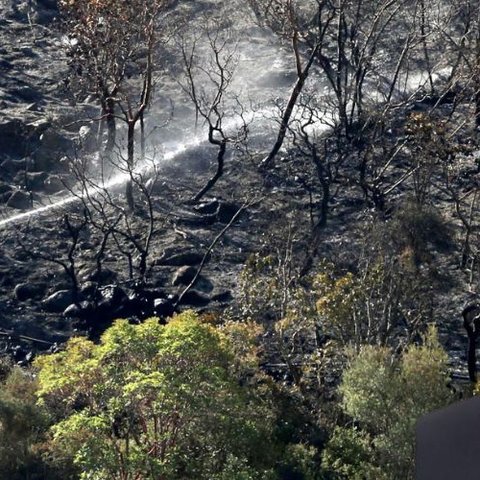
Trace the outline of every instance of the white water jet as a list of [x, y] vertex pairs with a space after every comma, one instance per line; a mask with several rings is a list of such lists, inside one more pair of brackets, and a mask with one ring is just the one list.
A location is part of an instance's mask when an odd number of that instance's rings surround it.
[[[128, 172], [121, 172], [98, 185], [93, 185], [87, 188], [82, 191], [74, 192], [67, 197], [13, 216], [0, 220], [0, 229], [1, 229], [11, 224], [23, 221], [35, 216], [39, 216], [80, 201], [85, 198], [99, 194], [106, 190], [110, 190], [127, 182], [131, 174]], [[140, 166], [132, 172], [133, 175], [147, 173], [157, 166], [164, 162], [172, 161], [180, 155], [201, 145], [207, 143], [206, 139], [197, 135], [189, 141], [182, 143], [163, 154], [160, 160], [154, 160], [152, 165], [146, 165]], [[259, 119], [265, 120], [267, 114], [271, 114], [273, 110], [270, 108], [266, 108], [256, 111], [246, 112], [243, 118], [235, 117], [227, 120], [224, 124], [224, 130], [229, 131], [237, 129], [242, 126], [244, 122], [250, 124]]]
[[[123, 172], [116, 175], [112, 178], [98, 186], [92, 186], [78, 192], [73, 193], [67, 197], [59, 200], [16, 215], [11, 216], [0, 221], [0, 229], [5, 227], [10, 224], [19, 222], [35, 216], [41, 215], [80, 201], [84, 198], [98, 194], [105, 190], [109, 190], [117, 186], [125, 184], [130, 177], [130, 173]], [[201, 138], [195, 137], [190, 142], [182, 144], [178, 147], [167, 152], [163, 156], [162, 161], [169, 161], [188, 150], [199, 146], [202, 142]], [[133, 175], [147, 172], [155, 168], [150, 166], [143, 166], [133, 171]]]

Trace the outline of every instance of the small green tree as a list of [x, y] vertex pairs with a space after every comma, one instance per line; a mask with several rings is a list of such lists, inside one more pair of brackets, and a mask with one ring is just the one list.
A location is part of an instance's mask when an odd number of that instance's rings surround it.
[[[421, 416], [431, 411], [442, 407], [453, 401], [453, 393], [447, 388], [448, 376], [447, 355], [438, 342], [436, 329], [431, 326], [425, 336], [422, 346], [413, 345], [399, 357], [395, 357], [391, 349], [375, 346], [363, 346], [358, 355], [354, 356], [349, 366], [345, 371], [340, 389], [343, 399], [341, 405], [344, 412], [360, 426], [358, 430], [353, 427], [342, 427], [335, 431], [324, 453], [324, 465], [338, 474], [338, 478], [362, 478], [413, 479], [415, 423]], [[365, 462], [370, 464], [368, 468], [378, 467], [384, 476], [359, 476], [358, 472], [366, 468]], [[345, 456], [338, 446], [344, 443], [357, 454]]]
[[0, 382], [0, 472], [2, 478], [13, 480], [27, 479], [32, 480], [63, 478], [55, 476], [42, 460], [41, 456], [42, 444], [45, 440], [45, 435], [49, 425], [49, 419], [44, 409], [36, 405], [35, 389], [36, 391], [36, 382], [31, 373], [16, 366], [4, 368], [8, 365], [1, 360], [2, 378]]
[[376, 465], [372, 464], [372, 460], [375, 454], [372, 439], [369, 434], [354, 427], [350, 428], [336, 427], [322, 456], [324, 468], [332, 473], [333, 478], [338, 478], [352, 480], [388, 480], [382, 469]]
[[225, 478], [224, 469], [239, 464], [245, 472], [256, 472], [254, 478], [261, 478], [268, 471], [270, 436], [273, 416], [267, 402], [260, 402], [253, 387], [241, 387], [237, 380], [232, 348], [227, 336], [214, 327], [200, 322], [192, 311], [176, 316], [167, 326], [160, 325], [157, 319], [150, 319], [140, 325], [132, 325], [121, 319], [105, 332], [98, 346], [81, 337], [70, 340], [65, 351], [38, 359], [36, 364], [39, 369], [39, 396], [41, 403], [58, 413], [57, 423], [51, 429], [52, 436], [51, 449], [57, 456], [71, 458], [82, 471], [81, 478], [144, 479]]

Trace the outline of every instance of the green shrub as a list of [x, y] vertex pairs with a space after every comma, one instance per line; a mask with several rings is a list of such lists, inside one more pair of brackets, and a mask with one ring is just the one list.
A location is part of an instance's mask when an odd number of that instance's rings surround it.
[[267, 397], [260, 398], [253, 387], [240, 386], [236, 372], [232, 345], [227, 335], [211, 325], [201, 323], [193, 312], [185, 312], [171, 320], [167, 325], [160, 325], [157, 319], [150, 319], [139, 325], [132, 325], [120, 319], [103, 334], [99, 346], [83, 338], [71, 338], [65, 351], [39, 358], [36, 362], [39, 372], [39, 397], [42, 404], [59, 415], [52, 429], [51, 453], [58, 458], [71, 458], [82, 471], [81, 478], [156, 479], [200, 479], [223, 478], [238, 465], [238, 479], [259, 478], [269, 469], [270, 452], [274, 443], [271, 433], [274, 418]]
[[35, 393], [37, 385], [35, 380], [31, 373], [20, 368], [3, 362], [2, 365], [9, 368], [2, 369], [2, 375], [3, 379], [0, 385], [0, 471], [3, 478], [11, 480], [36, 479], [42, 480], [57, 478], [42, 460], [42, 448], [49, 422], [49, 418], [41, 407], [37, 406]]
[[[431, 411], [442, 407], [454, 400], [452, 392], [447, 387], [448, 377], [447, 355], [438, 342], [436, 328], [430, 327], [421, 346], [412, 345], [400, 357], [396, 357], [389, 348], [370, 346], [362, 347], [359, 354], [354, 356], [344, 373], [340, 391], [343, 396], [342, 407], [345, 413], [359, 425], [359, 431], [351, 427], [335, 431], [324, 453], [324, 466], [338, 472], [341, 478], [371, 478], [361, 476], [361, 472], [370, 465], [381, 470], [387, 480], [407, 480], [413, 478], [415, 423], [421, 416]], [[367, 467], [362, 459], [368, 459]], [[347, 454], [342, 450], [352, 450]]]

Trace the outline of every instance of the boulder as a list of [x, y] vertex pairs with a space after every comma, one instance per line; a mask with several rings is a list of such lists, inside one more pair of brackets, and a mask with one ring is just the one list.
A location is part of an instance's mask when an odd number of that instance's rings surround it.
[[217, 212], [217, 218], [220, 223], [229, 223], [238, 211], [240, 207], [236, 204], [231, 202], [225, 202], [221, 201], [219, 205]]
[[98, 289], [98, 284], [95, 282], [91, 281], [87, 281], [80, 286], [80, 294], [85, 298], [92, 298], [95, 296]]
[[67, 154], [72, 154], [74, 151], [74, 142], [67, 137], [63, 135], [51, 128], [49, 128], [40, 135], [39, 142], [39, 146], [32, 155], [35, 162], [35, 167], [37, 171], [48, 171], [55, 167], [60, 158]]
[[58, 13], [57, 2], [52, 0], [36, 0], [35, 4], [35, 8], [32, 17], [34, 22], [41, 25], [47, 25], [51, 23], [55, 18]]
[[62, 152], [68, 151], [73, 148], [73, 142], [68, 138], [52, 128], [49, 128], [43, 132], [40, 136], [40, 147], [47, 150], [51, 151]]
[[36, 0], [37, 5], [42, 8], [53, 10], [58, 10], [58, 7], [57, 0]]
[[203, 254], [197, 252], [193, 252], [189, 251], [191, 252], [186, 252], [175, 254], [168, 256], [162, 257], [154, 262], [155, 265], [178, 266], [187, 266], [196, 265], [200, 264], [203, 258]]
[[13, 64], [7, 60], [3, 59], [0, 59], [0, 71], [8, 71], [12, 69], [13, 68]]
[[99, 308], [109, 312], [116, 311], [119, 307], [123, 307], [128, 301], [128, 297], [126, 293], [122, 288], [117, 285], [109, 285], [99, 289], [100, 299], [98, 303]]
[[207, 214], [199, 216], [198, 215], [194, 216], [187, 216], [177, 219], [177, 224], [192, 228], [206, 228], [216, 223], [217, 219], [217, 214], [215, 213], [213, 214]]
[[64, 179], [59, 175], [55, 175], [53, 174], [48, 176], [44, 182], [44, 189], [46, 193], [53, 194], [63, 190], [66, 188], [66, 187]]
[[183, 296], [182, 301], [182, 305], [186, 305], [194, 307], [201, 307], [205, 306], [209, 304], [211, 300], [208, 296], [196, 290], [191, 289]]
[[26, 185], [29, 190], [36, 191], [40, 191], [44, 189], [44, 185], [47, 175], [45, 172], [27, 172], [25, 176]]
[[25, 123], [18, 119], [7, 119], [5, 120], [0, 120], [0, 154], [6, 155], [17, 158], [21, 158], [28, 154], [36, 140], [34, 133], [34, 129], [28, 127]]
[[[0, 183], [0, 196], [7, 195], [5, 194], [10, 195], [13, 189], [14, 188], [10, 185], [6, 183]], [[8, 199], [9, 198], [5, 199], [8, 200]]]
[[154, 299], [153, 299], [143, 291], [134, 289], [128, 293], [128, 298], [126, 302], [125, 309], [126, 315], [131, 315], [143, 317], [152, 316], [153, 312]]
[[212, 214], [217, 212], [219, 207], [219, 201], [216, 199], [211, 199], [213, 200], [203, 202], [196, 206], [194, 208], [195, 211], [202, 214]]
[[194, 278], [197, 272], [197, 268], [190, 266], [183, 266], [176, 270], [173, 276], [172, 283], [173, 286], [184, 285], [188, 285]]
[[200, 275], [197, 279], [196, 283], [195, 284], [195, 289], [197, 290], [205, 293], [209, 293], [214, 289], [214, 285], [211, 280], [207, 278], [202, 275]]
[[79, 270], [78, 274], [78, 278], [80, 282], [89, 282], [110, 283], [114, 283], [117, 278], [117, 274], [111, 270], [105, 267], [102, 268], [100, 272], [93, 266], [85, 266]]
[[63, 315], [69, 318], [84, 319], [88, 317], [94, 313], [95, 308], [92, 302], [87, 301], [83, 301], [78, 304], [79, 305], [73, 304], [70, 305], [64, 310]]
[[0, 165], [0, 169], [3, 177], [6, 174], [13, 177], [19, 173], [24, 173], [27, 168], [27, 163], [25, 159], [17, 160], [11, 159], [13, 158], [8, 158], [3, 161]]
[[27, 103], [37, 102], [42, 99], [42, 94], [36, 89], [28, 85], [21, 85], [9, 90], [9, 93], [15, 97], [15, 98]]
[[32, 204], [31, 199], [29, 194], [24, 191], [20, 190], [15, 190], [9, 197], [6, 204], [9, 207], [21, 210], [27, 210], [31, 208]]
[[45, 298], [42, 303], [44, 310], [57, 313], [64, 312], [74, 301], [74, 296], [72, 290], [60, 290]]
[[211, 300], [214, 301], [222, 303], [225, 302], [229, 302], [233, 300], [233, 296], [231, 291], [230, 290], [227, 290], [220, 292], [212, 296]]
[[155, 316], [162, 318], [169, 317], [173, 315], [174, 311], [174, 299], [170, 297], [171, 298], [158, 298], [154, 300], [153, 312]]
[[14, 294], [17, 300], [22, 301], [29, 300], [27, 299], [37, 298], [42, 296], [45, 290], [45, 285], [41, 284], [23, 283], [16, 285], [14, 289]]
[[81, 147], [87, 150], [93, 150], [96, 146], [96, 135], [92, 128], [85, 125], [80, 127], [78, 135]]
[[[191, 266], [183, 266], [176, 271], [173, 276], [172, 281], [172, 286], [179, 286], [181, 285], [185, 286], [189, 285], [195, 276], [198, 268]], [[209, 293], [213, 290], [214, 286], [212, 282], [207, 278], [202, 275], [199, 275], [195, 283], [195, 289], [205, 293]]]

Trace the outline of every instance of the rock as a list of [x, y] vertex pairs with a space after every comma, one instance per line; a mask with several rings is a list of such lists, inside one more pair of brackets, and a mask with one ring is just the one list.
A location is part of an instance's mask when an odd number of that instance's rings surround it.
[[37, 55], [30, 46], [24, 45], [19, 48], [19, 50], [22, 54], [23, 56], [32, 58], [37, 57]]
[[213, 200], [200, 203], [200, 204], [194, 207], [194, 210], [202, 214], [212, 214], [217, 213], [219, 206], [219, 202], [217, 199], [213, 199]]
[[69, 173], [71, 176], [72, 170], [72, 161], [69, 157], [65, 156], [62, 156], [58, 161], [55, 166], [56, 167], [56, 171], [60, 172]]
[[154, 315], [161, 318], [168, 317], [172, 316], [174, 312], [174, 302], [172, 298], [158, 298], [154, 300], [153, 311]]
[[33, 130], [38, 137], [49, 128], [51, 127], [51, 120], [43, 117], [27, 124], [27, 127]]
[[54, 293], [42, 301], [43, 308], [47, 311], [56, 313], [63, 312], [74, 302], [74, 296], [72, 290], [61, 290]]
[[214, 224], [217, 220], [217, 215], [215, 212], [214, 214], [198, 216], [194, 216], [179, 218], [177, 222], [179, 225], [183, 225], [187, 227], [196, 228], [205, 228], [210, 226]]
[[70, 150], [73, 146], [73, 142], [68, 138], [52, 128], [49, 128], [40, 135], [40, 147], [49, 151], [54, 151], [58, 152], [60, 151], [64, 152]]
[[197, 280], [195, 284], [195, 289], [205, 293], [210, 293], [214, 288], [214, 284], [207, 278], [201, 275], [200, 275]]
[[194, 307], [201, 307], [205, 306], [209, 304], [211, 300], [208, 296], [196, 290], [191, 289], [183, 296], [182, 301], [182, 305], [186, 305]]
[[229, 223], [238, 211], [240, 207], [234, 203], [228, 202], [221, 202], [218, 209], [217, 214], [217, 218], [219, 222], [224, 223]]
[[71, 304], [64, 310], [63, 315], [67, 317], [74, 318], [79, 318], [80, 316], [81, 309], [78, 305], [72, 304]]
[[56, 166], [57, 162], [66, 154], [74, 154], [74, 142], [65, 136], [56, 131], [51, 128], [49, 128], [40, 135], [39, 142], [39, 147], [32, 153], [35, 163], [35, 167], [37, 171], [49, 171]]
[[99, 299], [98, 305], [102, 310], [111, 311], [117, 310], [120, 307], [124, 307], [127, 301], [128, 301], [128, 297], [126, 293], [122, 288], [117, 285], [109, 285], [99, 289], [100, 301]]
[[4, 160], [0, 165], [0, 169], [3, 174], [7, 173], [12, 177], [19, 173], [24, 173], [27, 167], [26, 159], [16, 160], [10, 158]]
[[93, 314], [95, 310], [93, 303], [88, 301], [81, 301], [78, 305], [74, 304], [69, 305], [64, 311], [63, 314], [65, 317], [72, 318], [83, 319], [87, 318]]
[[9, 197], [6, 204], [9, 207], [22, 210], [27, 210], [31, 208], [32, 204], [31, 199], [29, 194], [21, 190], [15, 190]]
[[155, 265], [180, 266], [187, 266], [196, 265], [200, 264], [203, 258], [203, 254], [195, 252], [185, 252], [176, 254], [166, 257], [167, 258], [162, 257], [154, 262]]
[[53, 21], [58, 12], [57, 2], [53, 0], [37, 0], [35, 3], [35, 8], [32, 16], [34, 23], [41, 25], [47, 25]]
[[15, 88], [10, 89], [9, 93], [24, 102], [32, 103], [33, 102], [38, 102], [43, 97], [39, 91], [28, 85], [22, 85]]
[[233, 296], [231, 291], [229, 290], [225, 290], [214, 295], [211, 299], [212, 301], [221, 302], [229, 302], [233, 300]]
[[[173, 276], [172, 283], [173, 286], [177, 286], [182, 285], [186, 286], [190, 284], [197, 272], [197, 268], [192, 266], [183, 266], [176, 271]], [[213, 283], [208, 279], [200, 274], [196, 279], [195, 286], [196, 290], [206, 293], [208, 293], [212, 291], [214, 287]]]
[[80, 286], [80, 293], [82, 297], [87, 298], [94, 298], [97, 292], [98, 288], [98, 284], [95, 282], [91, 281], [87, 281]]
[[41, 297], [45, 290], [45, 285], [41, 284], [22, 283], [15, 286], [14, 290], [14, 294], [18, 301], [24, 301], [29, 299]]
[[25, 110], [30, 111], [39, 111], [39, 107], [38, 103], [34, 102], [25, 107]]
[[38, 135], [35, 129], [32, 125], [27, 125], [21, 120], [14, 118], [15, 119], [0, 120], [0, 154], [7, 155], [16, 158], [22, 158], [29, 154], [38, 144]]
[[99, 271], [93, 266], [85, 266], [78, 271], [78, 278], [81, 283], [87, 282], [110, 283], [114, 284], [117, 278], [117, 274], [108, 268], [104, 267]]
[[13, 347], [12, 352], [13, 359], [18, 362], [24, 359], [27, 354], [27, 351], [23, 349], [20, 345], [15, 345], [17, 346]]
[[190, 266], [184, 266], [177, 269], [173, 276], [172, 283], [173, 286], [184, 285], [188, 285], [192, 281], [196, 274], [197, 268]]
[[12, 63], [4, 59], [0, 59], [0, 71], [7, 71], [12, 69], [13, 67]]
[[0, 183], [0, 196], [2, 196], [6, 194], [11, 194], [13, 187], [10, 185], [6, 183]]
[[25, 176], [26, 183], [27, 189], [34, 191], [39, 191], [43, 190], [45, 181], [48, 175], [44, 172], [27, 172]]
[[37, 1], [37, 5], [43, 8], [57, 11], [58, 9], [58, 7], [57, 0], [35, 0]]
[[126, 310], [128, 313], [128, 315], [143, 316], [153, 316], [153, 310], [154, 300], [146, 296], [144, 292], [136, 290], [129, 292], [128, 297], [126, 304]]
[[52, 174], [52, 175], [47, 176], [49, 177], [44, 181], [44, 188], [46, 193], [52, 194], [56, 193], [65, 189], [66, 187], [64, 180], [61, 176]]

